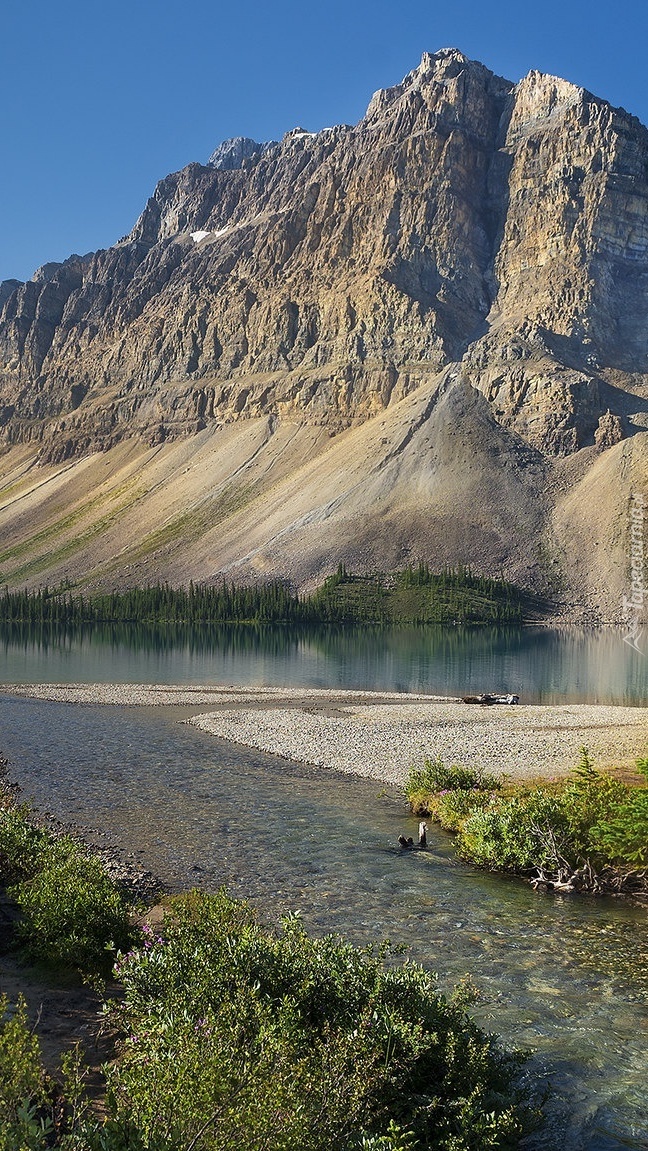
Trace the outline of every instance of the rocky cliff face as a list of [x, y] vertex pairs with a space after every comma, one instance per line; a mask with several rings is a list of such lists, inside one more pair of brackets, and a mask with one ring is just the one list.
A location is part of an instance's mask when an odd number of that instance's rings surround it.
[[52, 459], [107, 445], [134, 433], [152, 441], [190, 433], [208, 424], [268, 413], [325, 422], [332, 432], [374, 415], [453, 362], [486, 397], [495, 418], [542, 452], [561, 455], [598, 442], [602, 447], [633, 430], [648, 397], [648, 133], [634, 118], [564, 81], [533, 72], [515, 86], [452, 49], [425, 56], [399, 86], [375, 93], [363, 120], [356, 127], [340, 126], [312, 134], [298, 128], [270, 146], [241, 138], [221, 144], [207, 165], [193, 164], [161, 181], [132, 232], [114, 248], [40, 269], [28, 284], [6, 283], [0, 325], [0, 417], [6, 441], [42, 440], [44, 456]]
[[[193, 164], [161, 181], [130, 234], [111, 249], [40, 268], [28, 284], [0, 284], [0, 441], [5, 444], [6, 503], [0, 506], [0, 525], [19, 542], [0, 554], [0, 577], [12, 582], [81, 578], [99, 583], [143, 581], [148, 562], [167, 579], [208, 578], [218, 572], [291, 575], [302, 586], [326, 571], [327, 557], [383, 567], [411, 559], [496, 566], [539, 589], [558, 588], [573, 608], [613, 614], [626, 576], [625, 509], [628, 483], [644, 483], [648, 408], [648, 132], [636, 119], [564, 81], [534, 72], [515, 86], [452, 49], [429, 55], [398, 86], [376, 92], [361, 123], [311, 133], [299, 128], [266, 145], [241, 137], [218, 146], [207, 165]], [[86, 501], [83, 476], [104, 476], [114, 467], [113, 489], [137, 494]], [[204, 463], [185, 486], [174, 471], [195, 452]], [[570, 557], [570, 539], [585, 553], [592, 540], [612, 562]], [[122, 482], [122, 451], [141, 461]], [[47, 480], [30, 480], [33, 462], [53, 468]], [[148, 543], [135, 542], [145, 500]], [[67, 489], [57, 464], [76, 459]], [[55, 561], [47, 550], [53, 537], [65, 540]], [[96, 450], [104, 453], [102, 466], [83, 462]]]

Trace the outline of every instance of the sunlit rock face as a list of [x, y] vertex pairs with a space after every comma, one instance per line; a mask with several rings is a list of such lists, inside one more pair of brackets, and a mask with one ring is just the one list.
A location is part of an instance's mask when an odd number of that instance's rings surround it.
[[566, 456], [590, 445], [603, 451], [642, 426], [648, 393], [648, 132], [635, 118], [563, 80], [532, 72], [516, 86], [453, 49], [430, 54], [398, 85], [375, 93], [359, 125], [331, 127], [314, 134], [296, 127], [278, 143], [261, 144], [241, 137], [220, 144], [207, 165], [193, 164], [161, 181], [130, 234], [110, 249], [41, 268], [29, 283], [4, 282], [0, 294], [0, 433], [8, 443], [37, 442], [43, 459], [60, 460], [134, 436], [153, 444], [245, 418], [298, 419], [335, 433], [375, 416], [453, 366], [454, 377], [483, 395], [496, 422], [546, 457]]

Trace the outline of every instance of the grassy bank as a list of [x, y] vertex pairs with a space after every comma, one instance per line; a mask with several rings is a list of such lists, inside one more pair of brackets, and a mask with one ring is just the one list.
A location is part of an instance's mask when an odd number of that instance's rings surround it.
[[610, 772], [597, 771], [584, 748], [580, 763], [566, 780], [536, 784], [507, 784], [503, 778], [464, 767], [446, 767], [438, 761], [427, 761], [422, 768], [412, 768], [405, 792], [413, 812], [431, 817], [456, 835], [457, 855], [479, 866], [524, 875], [535, 885], [554, 890], [648, 895], [648, 759], [636, 760], [636, 782], [625, 782]]
[[522, 1056], [508, 1053], [474, 1023], [465, 1010], [470, 998], [460, 990], [450, 1002], [437, 991], [434, 978], [415, 964], [386, 963], [387, 949], [358, 949], [334, 937], [310, 939], [297, 917], [289, 917], [276, 928], [262, 926], [251, 907], [226, 895], [191, 893], [169, 901], [161, 928], [139, 928], [98, 860], [87, 867], [79, 848], [47, 835], [30, 822], [29, 813], [5, 794], [0, 807], [0, 878], [22, 913], [15, 940], [27, 959], [73, 968], [94, 981], [105, 978], [119, 946], [102, 1027], [112, 1038], [112, 1057], [105, 1066], [101, 1098], [89, 1097], [81, 1051], [66, 1055], [55, 1078], [45, 1073], [35, 1028], [30, 1027], [24, 1003], [10, 1004], [0, 996], [0, 1151], [220, 1151], [223, 1147], [262, 1151], [462, 1151], [515, 1147], [537, 1117], [518, 1087]]
[[408, 623], [490, 625], [516, 625], [541, 615], [545, 606], [525, 591], [503, 580], [477, 576], [463, 568], [434, 573], [425, 565], [386, 575], [351, 576], [342, 565], [311, 596], [298, 596], [282, 580], [251, 586], [190, 584], [189, 589], [158, 585], [105, 595], [83, 595], [70, 588], [9, 591], [6, 587], [0, 597], [0, 622], [75, 626], [91, 623], [168, 623], [207, 624], [239, 623], [320, 625], [325, 624], [404, 624]]

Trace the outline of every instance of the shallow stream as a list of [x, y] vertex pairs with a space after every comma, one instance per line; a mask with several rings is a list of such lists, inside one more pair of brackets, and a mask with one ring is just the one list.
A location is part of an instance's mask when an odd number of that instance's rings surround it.
[[468, 973], [481, 994], [473, 1012], [481, 1023], [513, 1045], [532, 1048], [531, 1073], [551, 1085], [547, 1127], [528, 1144], [535, 1151], [619, 1151], [627, 1147], [648, 1148], [648, 913], [621, 901], [534, 894], [525, 884], [481, 873], [454, 862], [450, 842], [441, 832], [432, 835], [428, 854], [399, 854], [394, 848], [399, 833], [416, 834], [416, 826], [394, 789], [381, 794], [376, 783], [296, 766], [280, 759], [236, 747], [179, 722], [187, 710], [64, 705], [0, 695], [0, 750], [10, 757], [13, 775], [36, 805], [62, 819], [106, 830], [113, 841], [134, 852], [175, 889], [197, 884], [211, 890], [224, 882], [233, 894], [250, 898], [267, 918], [298, 909], [313, 932], [335, 931], [361, 943], [388, 938], [408, 946], [411, 956], [437, 972], [445, 989]]

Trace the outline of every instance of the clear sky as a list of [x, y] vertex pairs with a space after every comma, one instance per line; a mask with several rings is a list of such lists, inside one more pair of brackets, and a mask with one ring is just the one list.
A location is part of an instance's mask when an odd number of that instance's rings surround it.
[[27, 0], [4, 0], [0, 17], [0, 89], [3, 127], [0, 154], [0, 278], [28, 279], [39, 264], [110, 245], [131, 228], [158, 179], [194, 160], [204, 162], [221, 139], [242, 134], [261, 140], [280, 137], [297, 124], [313, 131], [334, 123], [358, 121], [375, 89], [396, 83], [419, 62], [422, 52], [453, 46], [515, 82], [533, 68], [559, 75], [625, 108], [648, 124], [648, 0], [540, 0], [369, 0], [226, 0]]

